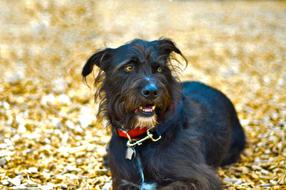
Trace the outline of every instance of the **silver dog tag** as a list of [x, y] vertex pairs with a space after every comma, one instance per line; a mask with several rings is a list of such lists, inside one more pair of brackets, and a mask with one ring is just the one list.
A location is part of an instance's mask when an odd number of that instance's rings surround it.
[[132, 160], [133, 157], [135, 157], [136, 153], [135, 149], [131, 147], [127, 147], [125, 158], [129, 160]]

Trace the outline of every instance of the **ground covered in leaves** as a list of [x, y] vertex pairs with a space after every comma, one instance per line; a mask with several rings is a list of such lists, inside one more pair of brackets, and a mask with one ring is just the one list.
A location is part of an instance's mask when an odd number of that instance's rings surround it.
[[[93, 100], [94, 89], [84, 85], [80, 76], [81, 68], [88, 56], [97, 49], [108, 46], [115, 47], [134, 38], [156, 39], [162, 36], [172, 38], [189, 60], [189, 66], [182, 74], [182, 79], [199, 80], [219, 88], [229, 96], [235, 104], [248, 138], [248, 145], [240, 162], [232, 166], [219, 169], [218, 173], [225, 185], [226, 189], [286, 189], [286, 62], [286, 3], [277, 1], [248, 2], [244, 1], [201, 2], [177, 1], [65, 1], [1, 0], [0, 5], [0, 122], [0, 189], [109, 189], [111, 183], [109, 171], [101, 163], [109, 137], [105, 122], [96, 117], [97, 104]], [[92, 77], [88, 81], [92, 87]]]

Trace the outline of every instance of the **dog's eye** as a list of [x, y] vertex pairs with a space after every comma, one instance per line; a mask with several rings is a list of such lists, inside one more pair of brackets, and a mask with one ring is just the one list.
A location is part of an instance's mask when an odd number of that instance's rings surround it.
[[127, 72], [132, 72], [134, 70], [134, 66], [130, 64], [125, 66], [124, 65], [124, 70]]
[[158, 66], [156, 70], [159, 74], [160, 73], [162, 72], [162, 67]]

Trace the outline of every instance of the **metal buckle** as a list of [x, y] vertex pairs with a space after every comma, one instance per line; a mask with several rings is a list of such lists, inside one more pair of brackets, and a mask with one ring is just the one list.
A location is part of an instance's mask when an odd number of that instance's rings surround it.
[[149, 131], [154, 128], [151, 128], [147, 130], [147, 136], [149, 136], [152, 141], [155, 142], [160, 140], [161, 139], [161, 135], [158, 136], [158, 138], [153, 138], [153, 134]]
[[145, 136], [145, 137], [141, 139], [136, 141], [137, 140], [132, 140], [131, 138], [127, 132], [125, 132], [128, 138], [127, 145], [128, 147], [132, 147], [138, 145], [142, 145], [143, 142], [149, 139], [150, 139], [154, 142], [156, 142], [160, 140], [161, 138], [161, 134], [158, 138], [154, 138], [152, 133], [149, 131], [155, 127], [148, 129], [147, 132], [147, 136]]

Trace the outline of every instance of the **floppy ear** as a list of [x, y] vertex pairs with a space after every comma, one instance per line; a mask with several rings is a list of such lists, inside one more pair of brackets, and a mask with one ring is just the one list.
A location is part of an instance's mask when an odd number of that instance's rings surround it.
[[159, 47], [163, 54], [164, 53], [171, 54], [169, 53], [173, 52], [177, 53], [181, 55], [182, 54], [180, 50], [176, 47], [175, 43], [172, 40], [165, 38], [161, 39], [158, 40], [159, 44]]
[[85, 77], [91, 73], [94, 65], [98, 66], [102, 71], [105, 65], [105, 61], [106, 63], [111, 57], [111, 48], [107, 48], [103, 50], [101, 50], [92, 55], [87, 61], [83, 68], [82, 72], [82, 76]]
[[187, 60], [182, 53], [177, 47], [173, 41], [169, 39], [165, 38], [163, 38], [158, 40], [159, 46], [159, 50], [162, 54], [167, 56], [168, 58], [169, 56], [172, 52], [174, 52], [180, 55], [185, 61], [187, 64]]

